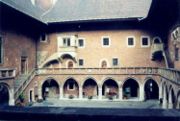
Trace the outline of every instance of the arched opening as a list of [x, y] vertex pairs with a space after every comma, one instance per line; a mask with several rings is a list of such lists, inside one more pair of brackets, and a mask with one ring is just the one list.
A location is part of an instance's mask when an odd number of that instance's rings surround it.
[[83, 97], [88, 98], [90, 99], [98, 96], [98, 86], [96, 82], [97, 81], [95, 81], [92, 79], [88, 79], [84, 82], [83, 87]]
[[0, 82], [0, 105], [9, 105], [9, 92], [8, 88], [6, 84], [1, 84]]
[[145, 91], [145, 98], [146, 100], [153, 99], [159, 99], [159, 89], [158, 85], [154, 80], [150, 79], [146, 81], [144, 89]]
[[128, 81], [127, 79], [123, 85], [123, 99], [130, 99], [139, 97], [139, 86], [136, 80], [132, 79], [128, 79]]
[[42, 86], [42, 96], [44, 100], [48, 98], [58, 98], [59, 96], [59, 86], [57, 82], [53, 79], [49, 79], [45, 81]]
[[161, 44], [161, 39], [159, 37], [155, 37], [154, 40], [154, 44]]
[[101, 68], [107, 68], [107, 63], [104, 59], [101, 63]]
[[65, 83], [63, 88], [64, 90], [64, 96], [67, 98], [71, 99], [79, 96], [79, 87], [78, 83], [73, 79], [72, 78], [68, 79]]
[[118, 84], [114, 81], [115, 80], [110, 79], [106, 80], [103, 84], [102, 89], [102, 95], [106, 98], [112, 99], [113, 98], [117, 98], [118, 96]]

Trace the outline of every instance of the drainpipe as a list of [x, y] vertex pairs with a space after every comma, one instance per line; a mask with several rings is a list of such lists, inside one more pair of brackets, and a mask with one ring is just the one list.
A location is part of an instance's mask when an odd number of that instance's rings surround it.
[[166, 54], [164, 48], [163, 50], [163, 55], [165, 62], [166, 68], [169, 68], [169, 66]]

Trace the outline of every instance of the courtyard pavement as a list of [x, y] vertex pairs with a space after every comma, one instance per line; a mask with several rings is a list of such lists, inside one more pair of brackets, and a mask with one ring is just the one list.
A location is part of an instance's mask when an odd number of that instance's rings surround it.
[[161, 109], [161, 107], [158, 100], [139, 101], [111, 101], [107, 100], [103, 101], [91, 100], [63, 100], [53, 99], [49, 99], [40, 103], [35, 103], [31, 106], [49, 107], [75, 107], [96, 108], [127, 108], [144, 109]]

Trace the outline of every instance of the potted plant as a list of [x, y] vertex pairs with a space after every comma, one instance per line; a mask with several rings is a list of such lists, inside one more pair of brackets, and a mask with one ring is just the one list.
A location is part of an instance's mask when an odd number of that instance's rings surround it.
[[25, 98], [24, 94], [22, 92], [19, 96], [19, 99], [21, 103], [23, 103]]

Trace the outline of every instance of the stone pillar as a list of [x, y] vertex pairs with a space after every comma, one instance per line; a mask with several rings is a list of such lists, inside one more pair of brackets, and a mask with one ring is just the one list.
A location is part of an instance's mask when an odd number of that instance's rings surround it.
[[38, 89], [38, 99], [42, 99], [42, 90], [40, 86]]
[[159, 99], [162, 99], [163, 98], [162, 93], [162, 83], [159, 87]]
[[82, 99], [83, 98], [83, 94], [82, 87], [79, 87], [79, 99]]
[[101, 100], [102, 98], [102, 88], [103, 87], [99, 86], [98, 91], [98, 99]]
[[144, 86], [141, 86], [140, 84], [139, 93], [140, 93], [139, 98], [140, 101], [144, 101]]
[[14, 89], [10, 89], [9, 92], [9, 105], [14, 106], [15, 105], [14, 94]]
[[59, 92], [60, 96], [59, 94], [59, 99], [63, 99], [64, 98], [63, 94], [64, 96], [63, 91], [63, 87], [60, 87], [59, 91], [60, 89], [60, 94]]
[[172, 95], [170, 93], [168, 101], [168, 109], [173, 109], [173, 108]]
[[119, 88], [119, 100], [123, 100], [123, 90], [121, 85]]
[[164, 87], [164, 89], [163, 93], [164, 91], [163, 96], [163, 103], [162, 108], [167, 109], [167, 102], [166, 95], [166, 91]]

